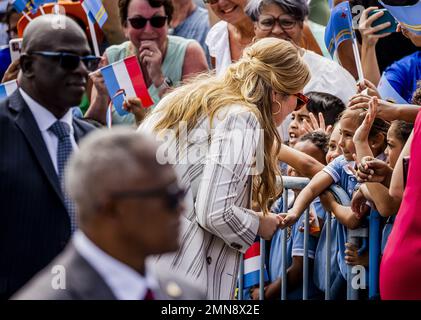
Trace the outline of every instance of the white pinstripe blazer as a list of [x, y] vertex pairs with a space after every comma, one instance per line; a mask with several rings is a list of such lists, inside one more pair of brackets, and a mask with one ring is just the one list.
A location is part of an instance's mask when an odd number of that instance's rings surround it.
[[[253, 211], [246, 208], [249, 201], [249, 167], [243, 163], [252, 164], [261, 135], [260, 125], [255, 115], [241, 105], [231, 105], [221, 110], [213, 120], [211, 132], [209, 118], [203, 118], [187, 136], [188, 141], [183, 148], [179, 142], [180, 152], [170, 151], [166, 153], [169, 143], [163, 143], [158, 154], [161, 158], [164, 154], [173, 160], [178, 156], [175, 167], [181, 182], [188, 190], [186, 201], [187, 209], [182, 217], [181, 247], [175, 254], [163, 255], [153, 258], [152, 265], [156, 268], [176, 273], [206, 290], [208, 299], [233, 299], [240, 258], [240, 252], [244, 253], [254, 241], [258, 230], [259, 218]], [[165, 115], [160, 111], [160, 103], [141, 125], [137, 131], [151, 133], [156, 122]]]

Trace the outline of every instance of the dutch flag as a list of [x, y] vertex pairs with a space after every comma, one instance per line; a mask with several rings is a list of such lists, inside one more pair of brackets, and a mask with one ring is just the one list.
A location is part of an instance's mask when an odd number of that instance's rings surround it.
[[2, 84], [0, 84], [0, 99], [2, 99], [6, 98], [12, 94], [17, 88], [18, 87], [17, 84], [16, 80], [11, 80], [13, 81], [9, 81]]
[[154, 104], [149, 94], [137, 59], [134, 55], [123, 60], [114, 63], [100, 69], [105, 81], [105, 84], [112, 101], [115, 109], [120, 116], [128, 114], [129, 113], [122, 108], [125, 97], [137, 97], [141, 100], [143, 107], [147, 108]]
[[[244, 288], [248, 288], [259, 284], [260, 278], [260, 239], [258, 236], [255, 241], [251, 247], [247, 250], [244, 256]], [[265, 268], [264, 275], [265, 282], [268, 281], [268, 274]]]

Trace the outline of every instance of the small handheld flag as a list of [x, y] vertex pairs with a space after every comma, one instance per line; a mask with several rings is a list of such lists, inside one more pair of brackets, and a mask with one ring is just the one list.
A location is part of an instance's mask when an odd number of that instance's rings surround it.
[[341, 3], [332, 9], [330, 19], [326, 28], [325, 35], [325, 43], [328, 50], [332, 57], [333, 57], [336, 50], [343, 41], [352, 39], [354, 35], [352, 24], [352, 16], [351, 11], [349, 6], [349, 2], [345, 2]]
[[394, 17], [398, 21], [399, 21], [402, 26], [414, 33], [421, 36], [421, 1], [413, 5], [409, 6], [392, 6], [385, 4], [379, 0], [379, 1]]
[[347, 40], [352, 40], [353, 51], [359, 78], [360, 82], [364, 79], [362, 66], [355, 34], [353, 27], [352, 14], [350, 6], [349, 1], [345, 1], [335, 6], [331, 11], [331, 15], [327, 26], [325, 32], [325, 43], [328, 50], [331, 56], [333, 57], [335, 52], [341, 44], [343, 42]]
[[[260, 239], [258, 236], [255, 241], [252, 245], [246, 252], [244, 256], [244, 289], [249, 288], [256, 285], [259, 285], [260, 281], [260, 267], [261, 263], [260, 248]], [[268, 275], [266, 269], [264, 271], [264, 278], [265, 282], [268, 281]]]
[[2, 99], [6, 98], [12, 94], [17, 88], [17, 84], [16, 80], [11, 80], [13, 81], [9, 81], [2, 84], [0, 84], [0, 99]]
[[40, 9], [42, 15], [46, 14], [45, 13], [42, 7], [44, 5], [48, 3], [56, 3], [59, 1], [57, 0], [32, 0], [33, 3], [35, 8], [39, 8], [39, 11]]
[[11, 3], [16, 11], [19, 13], [21, 13], [30, 21], [32, 20], [25, 11], [26, 9], [28, 12], [32, 12], [34, 11], [36, 7], [35, 6], [31, 0], [13, 0]]
[[107, 66], [100, 69], [100, 70], [104, 78], [106, 87], [111, 98], [117, 113], [121, 116], [128, 114], [123, 108], [124, 97], [137, 97], [141, 100], [143, 107], [147, 108], [153, 105], [154, 103], [150, 96], [144, 80], [140, 66], [136, 56], [132, 56]]
[[102, 0], [82, 0], [81, 2], [82, 6], [90, 19], [94, 24], [96, 21], [101, 28], [106, 21], [108, 17], [107, 13], [101, 1]]

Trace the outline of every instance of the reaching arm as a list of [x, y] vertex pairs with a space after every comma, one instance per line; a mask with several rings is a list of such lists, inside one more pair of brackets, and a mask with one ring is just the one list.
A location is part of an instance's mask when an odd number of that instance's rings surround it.
[[386, 187], [379, 183], [364, 183], [360, 188], [366, 198], [372, 201], [375, 205], [378, 212], [384, 217], [388, 217], [393, 215], [397, 213], [399, 209], [402, 199], [398, 197], [393, 197], [389, 195], [389, 191]]
[[286, 145], [282, 145], [280, 152], [278, 156], [279, 161], [284, 162], [298, 171], [308, 178], [312, 178], [314, 176], [323, 169], [323, 165], [312, 157], [300, 151], [294, 149]]
[[293, 208], [291, 208], [287, 215], [283, 220], [281, 224], [281, 228], [284, 228], [294, 224], [299, 218], [306, 208], [310, 206], [311, 202], [318, 196], [334, 182], [333, 178], [327, 173], [322, 170], [313, 177], [309, 183], [300, 193], [294, 203]]
[[324, 192], [320, 197], [321, 202], [326, 211], [334, 214], [336, 218], [341, 224], [350, 229], [356, 229], [360, 224], [361, 220], [357, 216], [352, 210], [351, 207], [344, 206], [338, 203], [335, 198], [331, 192]]

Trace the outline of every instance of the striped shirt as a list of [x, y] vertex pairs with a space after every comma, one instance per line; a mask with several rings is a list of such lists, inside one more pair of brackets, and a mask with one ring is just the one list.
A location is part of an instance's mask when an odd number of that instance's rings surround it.
[[[168, 161], [173, 161], [181, 184], [187, 188], [186, 209], [182, 217], [181, 247], [176, 253], [163, 255], [153, 258], [154, 267], [175, 272], [207, 290], [207, 299], [233, 299], [239, 264], [240, 254], [245, 252], [253, 242], [256, 236], [259, 224], [259, 218], [253, 211], [246, 208], [249, 202], [250, 184], [248, 164], [253, 163], [258, 147], [263, 145], [259, 140], [262, 135], [257, 117], [245, 107], [240, 105], [231, 105], [220, 110], [212, 121], [212, 128], [208, 117], [203, 117], [187, 135], [187, 143], [180, 142], [161, 143], [162, 149], [158, 153], [158, 162], [163, 155], [169, 155]], [[160, 110], [165, 97], [148, 118], [143, 122], [137, 131], [149, 133], [153, 132], [154, 125], [165, 115]], [[166, 148], [170, 146], [180, 148], [175, 152], [169, 152]]]

